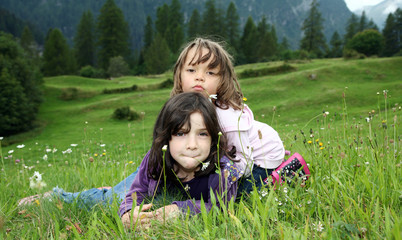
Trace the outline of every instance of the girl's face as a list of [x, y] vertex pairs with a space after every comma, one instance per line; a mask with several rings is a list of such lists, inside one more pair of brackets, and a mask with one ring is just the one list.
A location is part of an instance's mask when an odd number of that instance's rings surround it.
[[[196, 52], [196, 47], [193, 47], [188, 53], [184, 64], [182, 67], [180, 75], [182, 83], [182, 88], [183, 92], [200, 92], [204, 94], [212, 95], [217, 93], [218, 86], [220, 82], [219, 67], [211, 69], [207, 66], [213, 61], [214, 56], [212, 55], [206, 62], [194, 65], [190, 62], [194, 59], [197, 60], [199, 52]], [[206, 48], [201, 48], [201, 56], [203, 56], [209, 52]]]
[[178, 177], [193, 176], [193, 173], [199, 169], [200, 163], [207, 159], [209, 155], [211, 146], [211, 137], [207, 130], [202, 116], [200, 112], [195, 112], [190, 115], [190, 121], [191, 129], [189, 124], [185, 124], [178, 132], [178, 133], [172, 136], [169, 142], [169, 147], [171, 156], [175, 159], [178, 164], [178, 169], [177, 173]]

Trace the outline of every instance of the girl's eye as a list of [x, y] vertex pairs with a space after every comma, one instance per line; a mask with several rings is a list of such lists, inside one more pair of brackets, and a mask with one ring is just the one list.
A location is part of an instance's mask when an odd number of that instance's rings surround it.
[[215, 75], [217, 73], [210, 71], [206, 73], [209, 75]]
[[190, 72], [191, 72], [191, 73], [196, 71], [193, 69], [188, 69], [185, 71]]
[[208, 132], [202, 132], [201, 131], [200, 136], [209, 136]]
[[179, 132], [174, 135], [180, 137], [185, 135], [184, 132]]

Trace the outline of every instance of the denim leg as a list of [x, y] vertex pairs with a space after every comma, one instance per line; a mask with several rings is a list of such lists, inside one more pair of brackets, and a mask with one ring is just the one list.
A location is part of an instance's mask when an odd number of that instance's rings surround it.
[[245, 194], [249, 194], [253, 189], [254, 184], [258, 190], [259, 189], [260, 189], [263, 184], [263, 180], [269, 176], [270, 176], [272, 172], [275, 169], [265, 169], [254, 165], [253, 168], [252, 173], [249, 177], [243, 178], [240, 179], [238, 190], [237, 192], [238, 198], [242, 195]]
[[71, 203], [77, 199], [78, 207], [86, 208], [90, 209], [96, 205], [99, 204], [107, 205], [112, 203], [114, 195], [116, 197], [119, 205], [123, 199], [124, 200], [126, 194], [129, 190], [134, 179], [138, 172], [139, 167], [137, 170], [130, 175], [125, 179], [112, 188], [110, 189], [101, 189], [93, 188], [85, 191], [72, 193], [70, 192], [66, 192], [62, 189], [57, 187], [53, 189], [53, 196], [57, 197], [67, 203]]

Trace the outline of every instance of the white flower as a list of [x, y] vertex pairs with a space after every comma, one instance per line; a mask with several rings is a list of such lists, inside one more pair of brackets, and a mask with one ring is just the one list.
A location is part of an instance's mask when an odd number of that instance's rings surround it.
[[165, 144], [162, 148], [162, 151], [165, 151], [163, 152], [167, 151], [168, 146], [166, 145]]
[[213, 95], [209, 95], [209, 99], [212, 103], [212, 99], [218, 100], [217, 99], [217, 94], [211, 94]]
[[75, 147], [79, 144], [71, 144], [72, 147]]
[[324, 113], [327, 115], [329, 115], [329, 112], [327, 111]]
[[10, 150], [9, 149], [8, 154], [12, 154], [14, 151], [15, 150]]
[[222, 132], [220, 132], [219, 131], [218, 136], [222, 136]]
[[0, 137], [0, 141], [4, 139], [4, 137]]
[[105, 147], [105, 144], [101, 144], [100, 147]]
[[314, 229], [319, 232], [322, 232], [323, 228], [324, 229], [323, 225], [319, 220], [319, 223], [318, 224], [314, 224], [313, 222], [313, 226], [316, 227]]
[[366, 119], [366, 122], [370, 122], [370, 118], [368, 116]]
[[283, 189], [284, 193], [287, 193], [288, 191], [288, 189], [286, 187]]
[[47, 161], [48, 160], [48, 156], [46, 154], [43, 156], [43, 160]]
[[17, 148], [21, 149], [25, 147], [25, 145], [23, 144], [19, 145], [17, 145]]
[[201, 170], [203, 171], [210, 165], [210, 161], [206, 162], [202, 162], [202, 166]]
[[35, 171], [33, 176], [31, 177], [30, 178], [30, 188], [35, 189], [43, 189], [41, 188], [46, 187], [46, 183], [43, 181], [42, 180], [42, 174], [41, 174], [37, 171]]
[[52, 153], [58, 152], [57, 151], [57, 149], [55, 148], [53, 148]]
[[51, 149], [47, 148], [46, 151], [48, 153], [52, 151]]

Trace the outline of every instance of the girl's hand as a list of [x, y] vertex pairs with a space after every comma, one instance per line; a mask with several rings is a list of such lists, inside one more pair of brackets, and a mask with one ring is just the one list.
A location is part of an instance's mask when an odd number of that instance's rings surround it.
[[133, 210], [133, 213], [131, 213], [131, 210], [122, 215], [121, 219], [123, 223], [124, 226], [128, 228], [132, 227], [138, 222], [143, 227], [148, 228], [150, 225], [150, 221], [155, 218], [155, 211], [149, 212], [145, 212], [148, 210], [152, 207], [152, 204], [144, 204], [140, 212], [140, 206], [136, 206]]
[[161, 222], [165, 219], [166, 220], [176, 217], [180, 214], [180, 210], [176, 204], [172, 204], [160, 208], [154, 211], [155, 213], [155, 219]]

